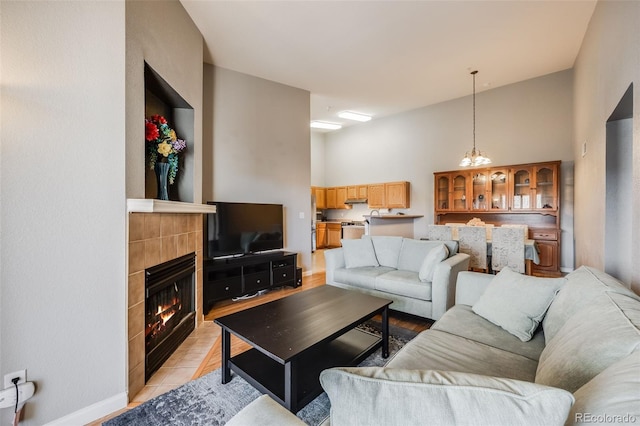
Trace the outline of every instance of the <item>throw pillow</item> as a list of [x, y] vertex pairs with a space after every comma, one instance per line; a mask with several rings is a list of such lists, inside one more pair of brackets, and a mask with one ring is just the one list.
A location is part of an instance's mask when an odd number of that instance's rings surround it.
[[575, 398], [570, 393], [564, 390], [517, 380], [457, 372], [430, 370], [412, 370], [377, 367], [335, 368], [322, 371], [320, 381], [330, 400], [331, 405], [330, 420], [331, 425], [358, 424], [405, 425], [452, 425], [457, 424], [510, 425], [522, 424], [563, 425]]
[[557, 293], [567, 280], [563, 278], [543, 278], [524, 275], [514, 272], [508, 268], [504, 268], [493, 279], [477, 302], [472, 307], [473, 312], [504, 329], [525, 342], [531, 339], [535, 331]]
[[372, 241], [368, 238], [362, 239], [345, 239], [341, 240], [345, 261], [346, 268], [351, 268], [371, 266], [379, 266], [375, 253]]
[[428, 254], [425, 258], [420, 268], [419, 273], [419, 279], [423, 282], [432, 282], [436, 265], [449, 257], [449, 251], [445, 245], [442, 244], [430, 250]]

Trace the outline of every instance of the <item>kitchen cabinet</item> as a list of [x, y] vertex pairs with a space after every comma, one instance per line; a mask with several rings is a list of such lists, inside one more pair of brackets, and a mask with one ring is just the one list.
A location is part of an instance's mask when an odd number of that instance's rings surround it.
[[385, 203], [385, 187], [384, 183], [380, 184], [372, 184], [368, 185], [367, 191], [368, 195], [368, 207], [373, 209], [380, 208], [384, 208], [386, 204]]
[[342, 228], [340, 223], [326, 223], [327, 233], [327, 237], [326, 248], [332, 248], [341, 247], [341, 244]]
[[337, 189], [335, 188], [326, 188], [326, 208], [331, 209], [337, 208]]
[[352, 207], [344, 203], [347, 198], [347, 187], [331, 187], [326, 189], [326, 208], [333, 209], [347, 209]]
[[400, 182], [391, 182], [387, 183], [354, 185], [328, 188], [312, 187], [312, 194], [315, 194], [317, 209], [351, 209], [353, 206], [344, 202], [349, 199], [366, 199], [369, 208], [410, 208], [410, 183], [405, 181]]
[[355, 185], [353, 186], [348, 186], [347, 189], [347, 198], [350, 199], [367, 199], [367, 185]]
[[352, 206], [345, 204], [345, 202], [348, 198], [347, 187], [337, 187], [336, 190], [336, 208], [343, 209], [348, 209]]
[[324, 222], [317, 222], [316, 225], [316, 247], [317, 249], [321, 249], [326, 248], [327, 244], [327, 230], [326, 223]]
[[312, 187], [312, 193], [315, 197], [316, 203], [316, 209], [319, 210], [326, 209], [326, 189], [321, 187]]
[[499, 226], [503, 224], [526, 224], [529, 228], [530, 238], [535, 240], [539, 251], [540, 263], [532, 265], [532, 273], [543, 275], [560, 275], [560, 221], [559, 186], [560, 160], [550, 162], [534, 163], [485, 168], [469, 169], [434, 173], [434, 214], [436, 224], [455, 223], [465, 223], [474, 218], [479, 218], [488, 224]]
[[405, 181], [401, 182], [393, 182], [384, 184], [385, 188], [385, 208], [410, 208], [410, 183]]

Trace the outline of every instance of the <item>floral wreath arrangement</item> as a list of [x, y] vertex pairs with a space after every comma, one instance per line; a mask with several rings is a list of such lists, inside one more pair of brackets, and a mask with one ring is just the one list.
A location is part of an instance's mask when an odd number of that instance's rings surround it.
[[145, 119], [145, 138], [147, 142], [147, 148], [149, 155], [149, 167], [153, 170], [157, 162], [169, 164], [169, 171], [168, 176], [169, 184], [173, 184], [175, 180], [178, 170], [179, 153], [186, 149], [186, 141], [177, 138], [175, 131], [168, 126], [167, 121], [163, 116], [158, 115], [154, 115], [149, 119]]

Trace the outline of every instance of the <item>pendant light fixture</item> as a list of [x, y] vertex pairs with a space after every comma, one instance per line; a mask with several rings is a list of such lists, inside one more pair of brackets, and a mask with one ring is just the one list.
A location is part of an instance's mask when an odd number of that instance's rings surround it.
[[470, 152], [466, 152], [464, 157], [461, 161], [459, 165], [461, 167], [471, 167], [484, 165], [492, 163], [491, 162], [490, 158], [484, 154], [479, 150], [476, 150], [475, 137], [475, 125], [476, 121], [475, 116], [475, 86], [476, 74], [479, 72], [476, 70], [471, 72], [473, 79], [473, 147]]

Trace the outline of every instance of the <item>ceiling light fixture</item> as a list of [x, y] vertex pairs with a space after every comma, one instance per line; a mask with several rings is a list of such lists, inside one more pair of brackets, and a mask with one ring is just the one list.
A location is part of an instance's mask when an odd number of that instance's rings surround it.
[[312, 128], [330, 130], [337, 130], [342, 128], [341, 124], [327, 122], [319, 121], [311, 121], [310, 126]]
[[341, 118], [358, 121], [362, 122], [366, 122], [371, 120], [373, 118], [370, 116], [365, 114], [353, 112], [351, 111], [343, 111], [337, 115]]
[[476, 150], [475, 137], [475, 125], [476, 121], [475, 116], [475, 85], [476, 75], [478, 72], [477, 70], [470, 72], [473, 76], [473, 148], [470, 152], [466, 152], [464, 157], [461, 161], [459, 165], [460, 167], [477, 166], [485, 165], [491, 163], [491, 159], [480, 151], [481, 150]]

